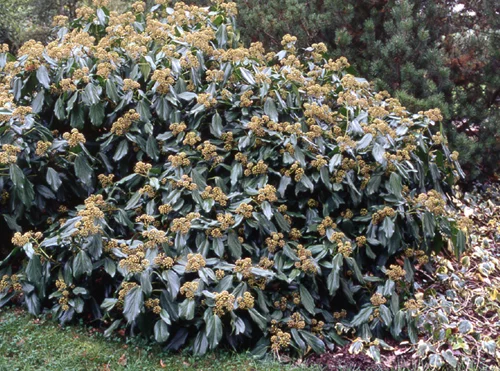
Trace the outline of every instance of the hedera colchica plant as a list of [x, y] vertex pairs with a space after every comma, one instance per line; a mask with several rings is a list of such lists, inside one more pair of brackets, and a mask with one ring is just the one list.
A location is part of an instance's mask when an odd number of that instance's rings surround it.
[[347, 59], [326, 60], [322, 43], [297, 51], [294, 37], [285, 35], [280, 53], [266, 52], [259, 43], [241, 46], [234, 20], [235, 4], [216, 1], [208, 8], [177, 3], [172, 9], [160, 0], [147, 15], [140, 1], [124, 14], [107, 11], [104, 1], [95, 1], [96, 8], [82, 7], [74, 21], [56, 17], [57, 37], [46, 45], [30, 41], [14, 57], [4, 48], [0, 57], [0, 183], [2, 190], [3, 235], [11, 234], [14, 250], [1, 262], [0, 306], [12, 300], [22, 301], [33, 314], [48, 308], [63, 323], [77, 316], [102, 320], [109, 332], [125, 324], [174, 349], [187, 347], [201, 354], [222, 344], [237, 348], [252, 347], [256, 354], [289, 350], [319, 352], [352, 338], [355, 352], [368, 343], [369, 353], [378, 360], [377, 344], [389, 333], [397, 339], [417, 340], [416, 314], [420, 303], [411, 300], [414, 271], [425, 267], [429, 254], [452, 246], [457, 254], [464, 250], [466, 236], [447, 209], [446, 196], [460, 170], [454, 153], [450, 153], [441, 134], [431, 135], [428, 127], [441, 119], [438, 109], [412, 115], [385, 92], [373, 92], [368, 81], [352, 76]]

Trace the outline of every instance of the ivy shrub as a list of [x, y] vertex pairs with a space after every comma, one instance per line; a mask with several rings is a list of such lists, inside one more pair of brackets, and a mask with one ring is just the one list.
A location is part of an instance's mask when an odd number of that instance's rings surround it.
[[160, 2], [146, 15], [143, 3], [136, 3], [124, 14], [109, 12], [101, 0], [95, 8], [80, 8], [75, 22], [57, 16], [55, 20], [57, 37], [46, 45], [28, 41], [14, 57], [4, 47], [0, 56], [0, 170], [2, 234], [12, 240], [14, 247], [1, 264], [0, 305], [21, 300], [33, 314], [49, 309], [63, 323], [76, 317], [101, 320], [108, 333], [125, 325], [175, 349], [186, 347], [199, 354], [223, 344], [238, 349], [251, 347], [256, 354], [289, 350], [318, 352], [353, 339], [354, 353], [365, 347], [376, 360], [379, 345], [389, 333], [396, 339], [417, 340], [416, 314], [421, 303], [412, 299], [414, 271], [426, 267], [429, 254], [451, 247], [458, 254], [464, 249], [466, 237], [457, 220], [447, 210], [447, 196], [460, 172], [455, 153], [449, 153], [444, 136], [430, 134], [429, 126], [442, 119], [438, 109], [412, 114], [385, 92], [374, 92], [366, 80], [352, 76], [347, 59], [324, 60], [325, 46], [319, 43], [300, 51], [295, 47], [296, 37], [284, 36], [280, 53], [267, 53], [259, 42], [242, 47], [234, 21], [235, 4], [218, 1], [204, 8], [177, 3], [173, 9]]

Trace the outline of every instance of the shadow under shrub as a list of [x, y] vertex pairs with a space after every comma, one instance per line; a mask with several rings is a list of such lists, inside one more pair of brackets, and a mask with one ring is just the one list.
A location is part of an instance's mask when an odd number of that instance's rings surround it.
[[[303, 354], [310, 349], [318, 353], [352, 338], [355, 353], [367, 342], [370, 356], [378, 360], [378, 347], [389, 333], [395, 338], [417, 340], [416, 313], [421, 303], [411, 299], [414, 270], [425, 269], [429, 254], [451, 246], [458, 255], [464, 249], [466, 236], [447, 208], [447, 197], [460, 170], [442, 135], [431, 135], [428, 127], [441, 119], [438, 109], [412, 115], [386, 92], [374, 93], [367, 81], [350, 75], [347, 59], [323, 60], [324, 44], [297, 51], [294, 36], [284, 36], [282, 52], [268, 54], [258, 42], [247, 48], [240, 45], [234, 22], [235, 5], [218, 1], [209, 9], [177, 3], [173, 9], [159, 4], [147, 15], [139, 2], [126, 14], [111, 13], [104, 7], [78, 9], [78, 19], [70, 23], [59, 17], [58, 39], [46, 45], [28, 41], [15, 57], [4, 49], [0, 57], [0, 143], [1, 216], [12, 231], [13, 251], [1, 262], [0, 306], [12, 299], [22, 300], [32, 314], [49, 308], [62, 323], [79, 316], [106, 320], [109, 333], [125, 323], [173, 349], [189, 347], [197, 354], [225, 343], [235, 348], [252, 347], [255, 354], [293, 349]], [[14, 272], [10, 263], [23, 254], [23, 266]]]

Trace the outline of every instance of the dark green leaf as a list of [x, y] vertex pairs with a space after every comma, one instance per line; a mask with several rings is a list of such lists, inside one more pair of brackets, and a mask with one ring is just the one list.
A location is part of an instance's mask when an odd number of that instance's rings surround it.
[[126, 295], [124, 301], [124, 306], [123, 313], [128, 322], [129, 323], [133, 322], [137, 317], [143, 308], [143, 292], [140, 286], [136, 286], [131, 289]]

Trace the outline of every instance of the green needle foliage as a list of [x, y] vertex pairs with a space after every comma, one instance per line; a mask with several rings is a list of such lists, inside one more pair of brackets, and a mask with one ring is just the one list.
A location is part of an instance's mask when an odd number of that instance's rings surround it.
[[76, 10], [77, 20], [57, 17], [57, 40], [45, 45], [29, 41], [14, 57], [3, 48], [1, 59], [0, 171], [2, 231], [12, 229], [14, 249], [0, 264], [0, 306], [12, 300], [23, 302], [32, 314], [48, 309], [63, 323], [78, 317], [98, 319], [108, 324], [107, 334], [125, 324], [134, 333], [139, 331], [172, 349], [187, 348], [200, 355], [223, 344], [238, 349], [252, 347], [254, 354], [292, 350], [299, 353], [320, 352], [353, 338], [352, 352], [358, 353], [365, 345], [373, 359], [379, 359], [378, 346], [387, 334], [417, 342], [416, 315], [420, 303], [411, 299], [414, 271], [427, 263], [428, 255], [450, 245], [458, 255], [465, 249], [465, 235], [456, 219], [447, 212], [445, 194], [449, 194], [460, 170], [455, 153], [450, 153], [441, 133], [432, 135], [428, 127], [443, 119], [438, 109], [413, 115], [386, 93], [374, 93], [367, 81], [353, 76], [347, 59], [325, 60], [326, 46], [318, 43], [298, 54], [293, 36], [285, 35], [279, 53], [267, 53], [259, 42], [243, 48], [235, 24], [236, 4], [218, 1], [206, 8], [179, 4], [171, 8], [160, 2], [147, 14], [141, 2], [124, 14], [109, 12], [103, 2]]

